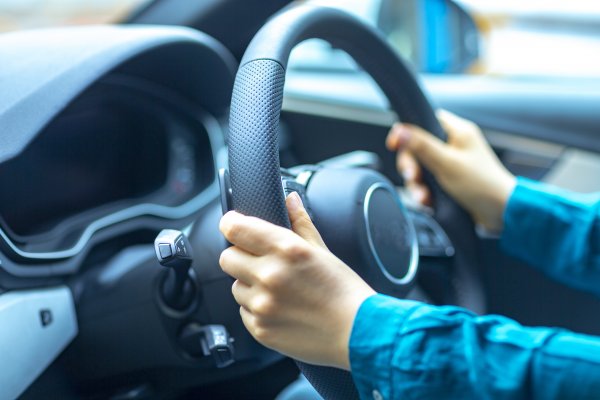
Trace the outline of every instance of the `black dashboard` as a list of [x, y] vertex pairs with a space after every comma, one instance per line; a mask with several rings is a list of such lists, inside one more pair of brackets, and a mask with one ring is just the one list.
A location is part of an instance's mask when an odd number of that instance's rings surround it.
[[[208, 113], [196, 108], [167, 90], [138, 79], [116, 75], [110, 75], [96, 83], [75, 100], [15, 157], [0, 164], [0, 185], [11, 190], [0, 191], [0, 226], [5, 240], [3, 244], [16, 252], [24, 261], [59, 258], [61, 253], [85, 248], [98, 232], [120, 226], [121, 234], [123, 226], [137, 218], [162, 220], [188, 218], [196, 215], [206, 200], [198, 201], [205, 191], [216, 188], [214, 150], [222, 141], [220, 126]], [[131, 228], [139, 229], [139, 224]]]
[[22, 154], [0, 165], [0, 184], [12, 190], [0, 192], [0, 212], [5, 230], [22, 241], [43, 242], [46, 236], [55, 236], [58, 230], [63, 236], [72, 237], [91, 220], [128, 207], [141, 201], [149, 203], [173, 207], [183, 204], [200, 191], [208, 186], [214, 178], [212, 156], [205, 128], [200, 124], [187, 121], [149, 96], [118, 84], [105, 82], [95, 86], [54, 121], [34, 140]]

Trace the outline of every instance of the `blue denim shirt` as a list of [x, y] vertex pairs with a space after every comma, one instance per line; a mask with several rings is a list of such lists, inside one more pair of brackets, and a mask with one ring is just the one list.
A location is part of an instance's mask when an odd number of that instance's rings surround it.
[[[466, 310], [451, 306], [439, 307], [375, 294], [363, 302], [356, 316], [349, 344], [351, 371], [362, 399], [600, 399], [600, 338], [552, 328], [528, 328], [501, 316], [478, 316]], [[566, 284], [600, 295], [600, 194], [590, 195], [574, 194], [520, 178], [506, 208], [501, 245], [505, 251], [527, 262]], [[600, 318], [597, 314], [589, 318]]]

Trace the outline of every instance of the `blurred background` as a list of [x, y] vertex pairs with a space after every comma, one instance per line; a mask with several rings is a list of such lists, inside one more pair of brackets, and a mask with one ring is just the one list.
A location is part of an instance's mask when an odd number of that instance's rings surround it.
[[[421, 72], [576, 78], [600, 78], [600, 0], [457, 0], [453, 3], [446, 0], [305, 0], [308, 2], [341, 8], [357, 15], [382, 30], [392, 45]], [[117, 22], [151, 0], [0, 0], [0, 32], [54, 26]], [[356, 68], [347, 57], [324, 43], [313, 42], [303, 45], [296, 52], [291, 68], [306, 69], [331, 69], [340, 70]]]
[[8, 31], [68, 25], [97, 24], [118, 21], [144, 2], [149, 2], [149, 0], [0, 0], [0, 31]]

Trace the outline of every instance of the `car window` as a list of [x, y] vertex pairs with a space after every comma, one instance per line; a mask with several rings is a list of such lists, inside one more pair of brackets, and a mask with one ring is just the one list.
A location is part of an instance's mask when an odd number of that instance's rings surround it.
[[[382, 31], [391, 45], [420, 71], [430, 73], [450, 73], [550, 77], [600, 77], [600, 2], [595, 0], [465, 0], [333, 0], [308, 0], [307, 2], [343, 9], [356, 15]], [[300, 46], [293, 56], [291, 67], [298, 69], [350, 70], [357, 67], [347, 57], [323, 42], [314, 41]]]
[[68, 25], [99, 24], [118, 21], [132, 12], [132, 11], [151, 0], [0, 0], [0, 32]]

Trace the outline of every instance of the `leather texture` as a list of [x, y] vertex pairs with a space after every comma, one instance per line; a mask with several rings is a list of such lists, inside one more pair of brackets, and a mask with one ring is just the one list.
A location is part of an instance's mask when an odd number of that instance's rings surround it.
[[282, 226], [290, 227], [281, 179], [278, 146], [279, 119], [282, 103], [285, 71], [279, 63], [271, 60], [255, 60], [244, 65], [239, 69], [234, 86], [230, 113], [229, 156], [229, 168], [232, 191], [233, 209], [247, 215], [252, 215]]

